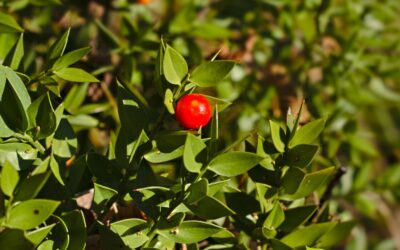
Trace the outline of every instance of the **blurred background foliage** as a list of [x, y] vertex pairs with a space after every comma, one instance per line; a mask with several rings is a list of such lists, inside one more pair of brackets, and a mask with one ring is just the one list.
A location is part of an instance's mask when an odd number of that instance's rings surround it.
[[[0, 0], [0, 10], [13, 16], [24, 29], [25, 55], [21, 71], [34, 75], [42, 71], [48, 47], [71, 26], [71, 31], [67, 51], [88, 46], [92, 47], [92, 52], [77, 64], [97, 76], [101, 83], [73, 85], [42, 85], [66, 100], [65, 108], [72, 115], [67, 119], [79, 133], [78, 139], [83, 147], [78, 149], [78, 154], [93, 148], [100, 152], [105, 150], [118, 124], [115, 96], [117, 90], [116, 77], [127, 86], [145, 105], [154, 109], [151, 119], [156, 119], [163, 102], [155, 85], [154, 66], [161, 37], [185, 56], [191, 68], [218, 53], [218, 59], [232, 59], [238, 62], [230, 77], [213, 89], [204, 90], [209, 94], [228, 100], [234, 104], [221, 113], [221, 135], [226, 145], [256, 130], [263, 135], [269, 135], [268, 119], [284, 120], [288, 109], [296, 115], [303, 100], [307, 104], [300, 123], [319, 117], [329, 118], [322, 140], [323, 150], [313, 167], [344, 166], [347, 170], [334, 190], [330, 210], [340, 219], [356, 218], [360, 222], [347, 242], [343, 244], [343, 249], [400, 249], [400, 89], [399, 85], [400, 49], [400, 1], [396, 0], [150, 0], [86, 0]], [[2, 62], [19, 38], [15, 33], [0, 34], [0, 59]], [[176, 127], [173, 116], [167, 116], [165, 122], [166, 126]]]

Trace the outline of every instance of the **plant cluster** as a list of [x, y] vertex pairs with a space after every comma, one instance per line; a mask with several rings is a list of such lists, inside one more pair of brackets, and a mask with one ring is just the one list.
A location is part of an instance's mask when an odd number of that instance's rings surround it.
[[347, 249], [395, 249], [398, 229], [396, 207], [400, 197], [398, 190], [400, 179], [398, 129], [400, 95], [397, 88], [398, 15], [400, 5], [397, 0], [377, 1], [308, 0], [304, 1], [248, 0], [114, 1], [0, 0], [0, 244], [1, 249], [324, 249], [346, 245]]

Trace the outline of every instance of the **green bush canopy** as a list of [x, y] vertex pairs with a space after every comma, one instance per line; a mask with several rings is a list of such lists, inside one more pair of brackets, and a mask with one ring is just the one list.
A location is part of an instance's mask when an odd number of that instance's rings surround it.
[[[0, 0], [0, 250], [159, 249], [169, 250], [222, 249], [278, 250], [307, 249], [385, 250], [400, 249], [400, 45], [400, 0], [87, 0]], [[185, 95], [187, 100], [177, 110], [177, 104]], [[197, 112], [206, 112], [203, 118]]]

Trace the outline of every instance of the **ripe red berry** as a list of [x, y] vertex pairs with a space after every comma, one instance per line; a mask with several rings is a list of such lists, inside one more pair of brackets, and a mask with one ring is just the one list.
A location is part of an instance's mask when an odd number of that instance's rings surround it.
[[152, 0], [137, 0], [138, 3], [145, 5], [149, 4], [151, 1]]
[[206, 125], [210, 120], [212, 114], [211, 107], [207, 99], [203, 95], [197, 94], [189, 94], [182, 97], [178, 102], [176, 106], [176, 115], [177, 119], [181, 126], [187, 129], [197, 129]]

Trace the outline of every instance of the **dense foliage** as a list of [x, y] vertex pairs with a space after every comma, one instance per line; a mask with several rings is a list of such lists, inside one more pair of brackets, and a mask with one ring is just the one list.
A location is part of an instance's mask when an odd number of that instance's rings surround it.
[[[396, 0], [245, 0], [158, 0], [148, 1], [0, 0], [0, 217], [0, 249], [220, 249], [323, 249], [341, 247], [348, 249], [399, 249], [400, 149], [400, 90], [398, 86], [399, 20], [400, 2]], [[212, 107], [212, 121], [197, 130], [184, 130], [175, 117], [176, 104], [184, 95], [197, 92], [207, 98]]]

